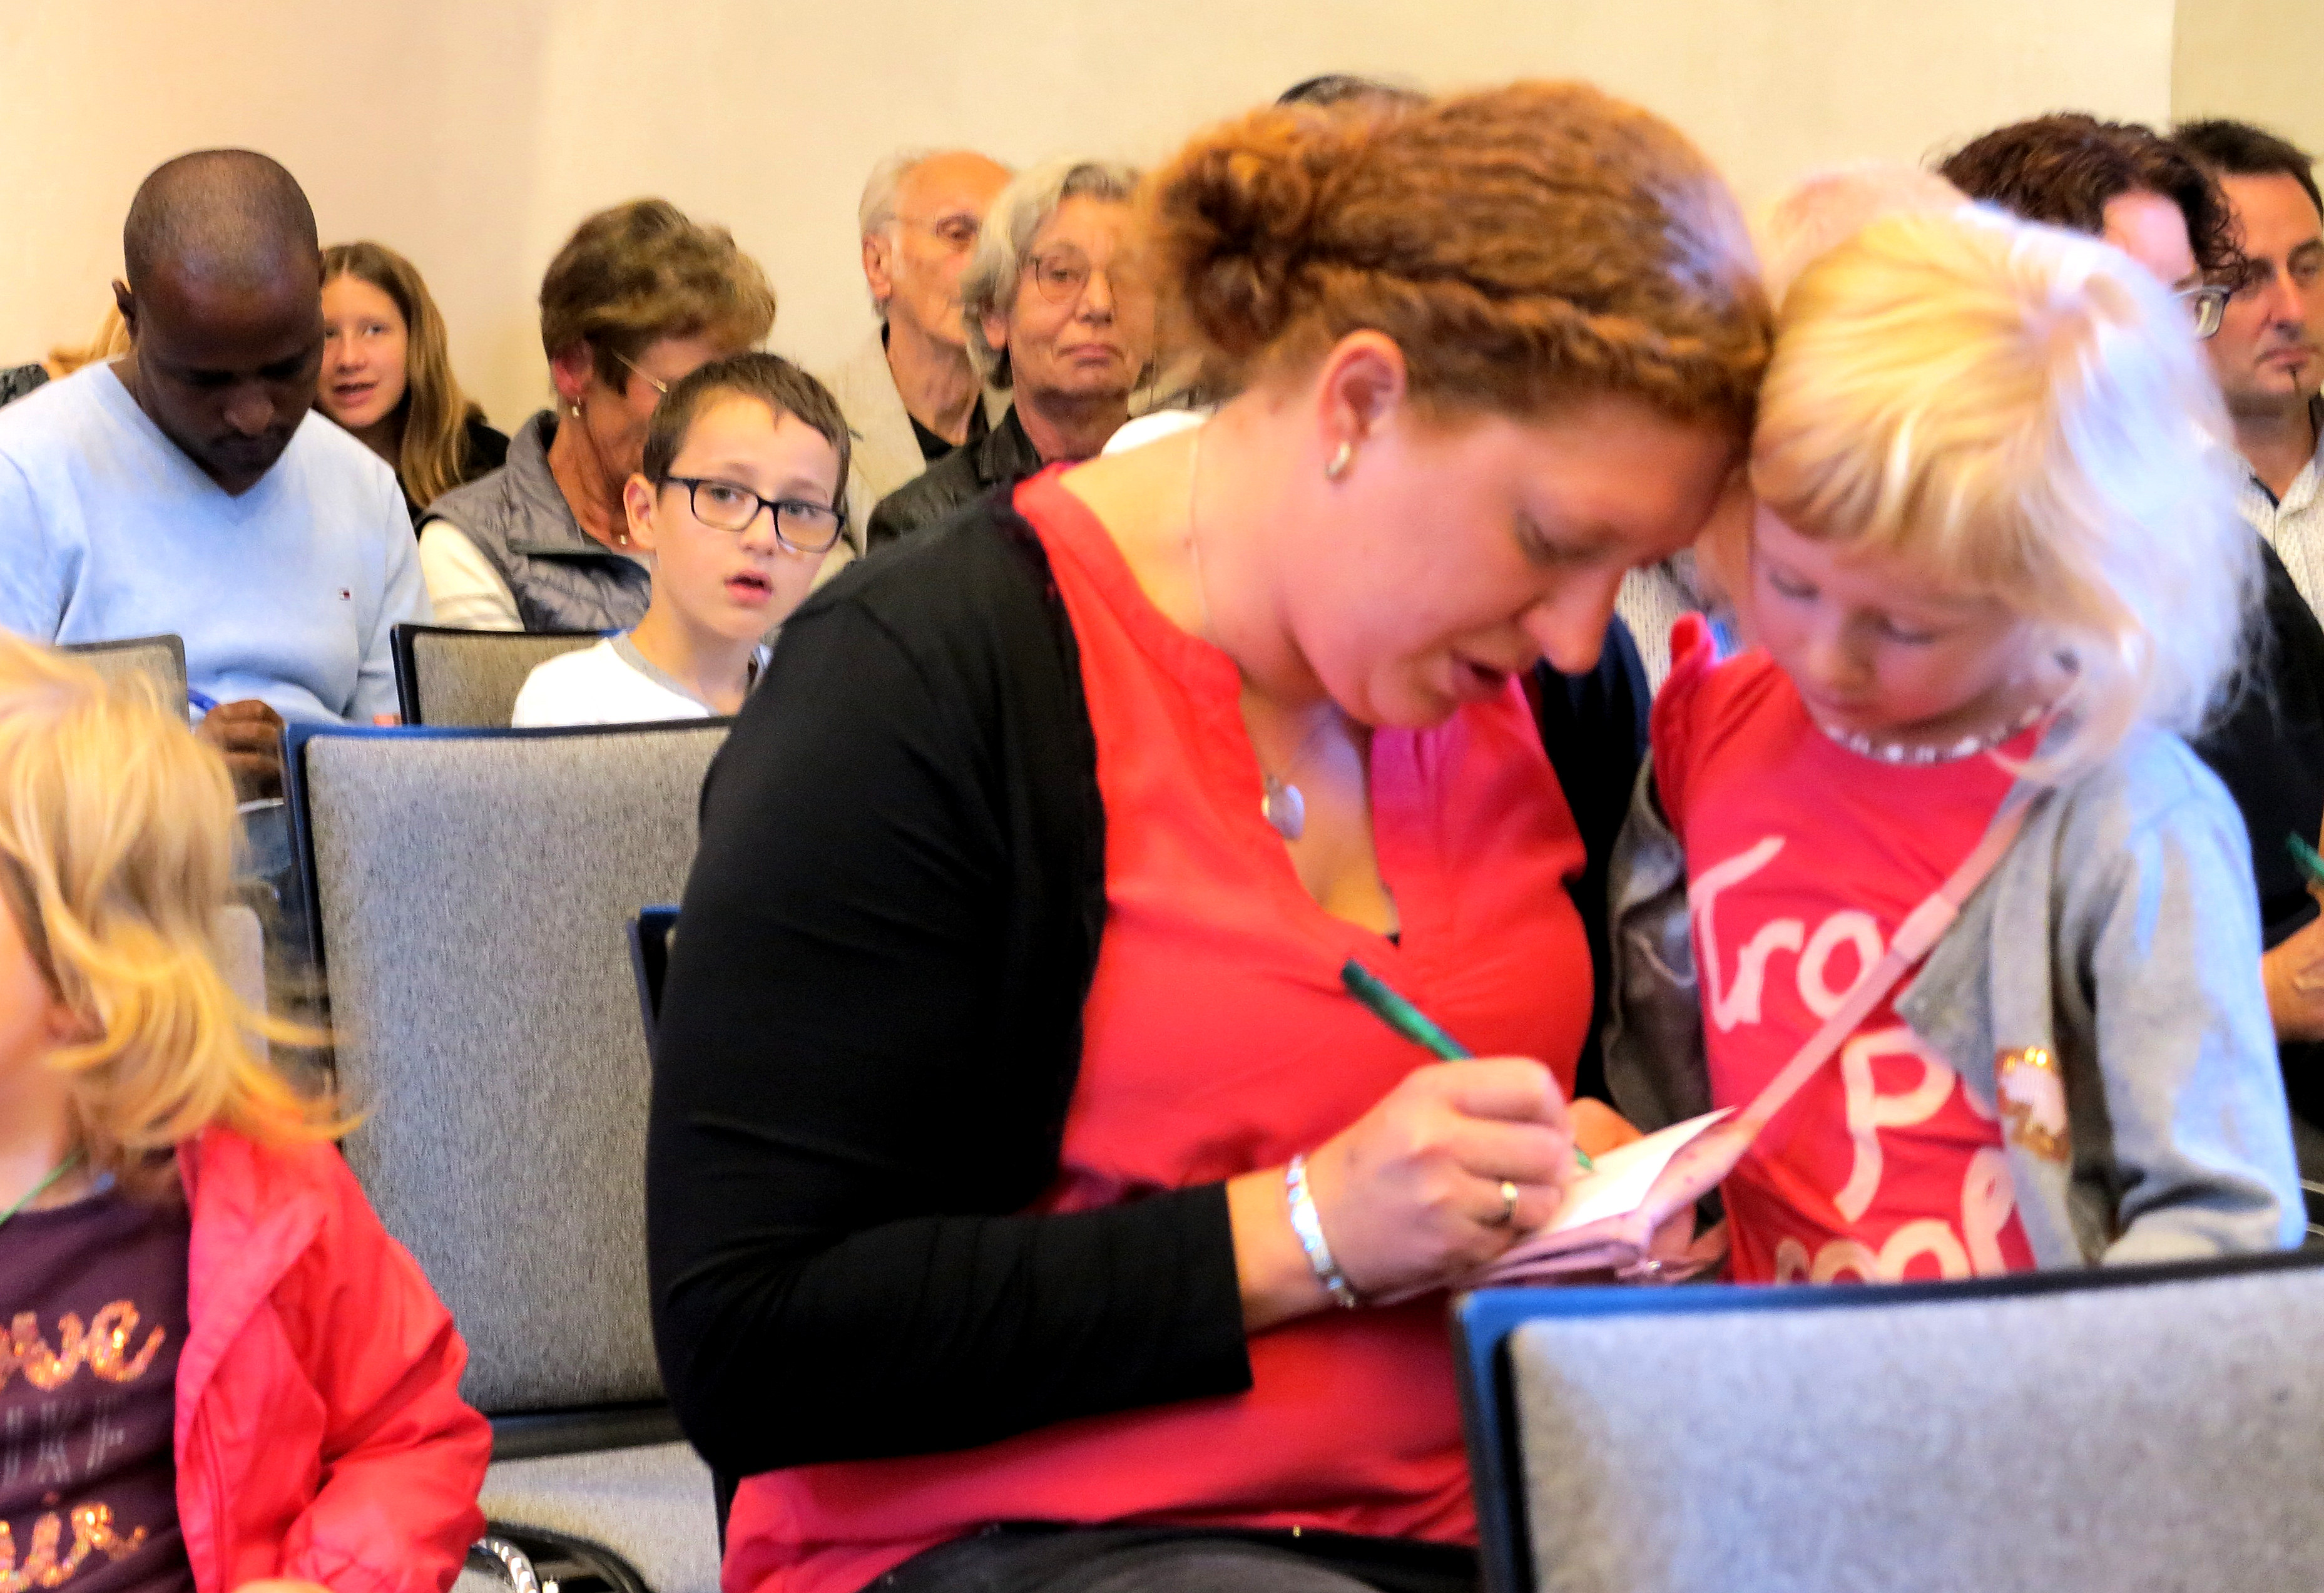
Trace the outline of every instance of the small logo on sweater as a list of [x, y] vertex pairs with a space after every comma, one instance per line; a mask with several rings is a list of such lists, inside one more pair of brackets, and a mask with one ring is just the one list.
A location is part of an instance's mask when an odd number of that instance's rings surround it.
[[341, 601], [350, 601], [352, 597], [351, 590], [346, 588], [339, 588], [338, 597]]

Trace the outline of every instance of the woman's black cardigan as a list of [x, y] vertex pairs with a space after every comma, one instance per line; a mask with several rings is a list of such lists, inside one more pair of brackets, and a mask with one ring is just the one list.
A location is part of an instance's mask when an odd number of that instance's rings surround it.
[[[959, 1449], [1077, 1416], [1239, 1391], [1250, 1383], [1223, 1185], [1213, 1183], [1072, 1215], [1022, 1215], [1052, 1183], [1080, 1052], [1082, 1012], [1105, 920], [1103, 812], [1074, 637], [1036, 534], [998, 494], [844, 575], [799, 609], [706, 782], [700, 844], [673, 945], [657, 1049], [648, 1159], [649, 1234], [656, 1337], [665, 1380], [687, 1437], [728, 1477], [804, 1463]], [[1618, 620], [1598, 670], [1571, 679], [1543, 671], [1536, 697], [1544, 736], [1590, 851], [1591, 872], [1574, 886], [1602, 970], [1604, 868], [1641, 753], [1646, 693], [1635, 651]]]

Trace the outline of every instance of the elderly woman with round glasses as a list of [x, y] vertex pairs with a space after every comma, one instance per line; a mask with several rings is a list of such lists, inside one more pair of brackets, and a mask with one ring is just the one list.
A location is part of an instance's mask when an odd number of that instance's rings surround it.
[[1156, 296], [1130, 204], [1139, 173], [1111, 162], [1065, 160], [1029, 171], [1013, 180], [993, 202], [962, 282], [963, 315], [969, 357], [989, 385], [1011, 392], [1011, 409], [986, 437], [956, 451], [878, 504], [870, 521], [867, 542], [876, 548], [936, 522], [993, 488], [1010, 486], [1053, 463], [1093, 458], [1129, 417], [1129, 398], [1153, 358]]

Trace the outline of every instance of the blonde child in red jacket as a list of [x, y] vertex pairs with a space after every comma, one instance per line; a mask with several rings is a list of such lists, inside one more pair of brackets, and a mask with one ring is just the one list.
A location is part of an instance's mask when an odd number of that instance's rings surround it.
[[226, 765], [148, 692], [111, 688], [78, 662], [0, 634], [0, 1585], [87, 1593], [256, 1593], [256, 1586], [319, 1585], [336, 1593], [443, 1593], [484, 1522], [475, 1502], [491, 1447], [487, 1425], [456, 1394], [466, 1353], [448, 1315], [409, 1255], [383, 1231], [329, 1140], [344, 1125], [332, 1101], [295, 1088], [266, 1062], [263, 1042], [298, 1035], [238, 999], [219, 972], [218, 910], [227, 899], [235, 808]]

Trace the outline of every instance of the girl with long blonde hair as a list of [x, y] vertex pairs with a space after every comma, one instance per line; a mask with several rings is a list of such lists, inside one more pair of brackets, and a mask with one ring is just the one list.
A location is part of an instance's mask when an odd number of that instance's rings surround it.
[[485, 424], [482, 409], [466, 398], [452, 369], [444, 320], [417, 268], [399, 253], [374, 241], [332, 245], [324, 251], [326, 348], [317, 402], [325, 413], [366, 443], [394, 468], [415, 518], [437, 497], [502, 465], [508, 450], [506, 436]]
[[262, 1582], [440, 1593], [484, 1521], [475, 1504], [491, 1445], [486, 1423], [456, 1394], [466, 1353], [447, 1313], [410, 1257], [383, 1229], [330, 1140], [347, 1125], [329, 1094], [295, 1086], [269, 1062], [265, 1046], [310, 1039], [244, 1002], [221, 970], [220, 910], [228, 903], [235, 803], [225, 761], [148, 688], [109, 685], [79, 662], [0, 633], [0, 1320], [12, 1324], [0, 1370], [0, 1434], [32, 1431], [77, 1463], [64, 1473], [42, 1462], [0, 1468], [0, 1577], [52, 1584], [94, 1554], [141, 1586], [188, 1585], [225, 1593]]

